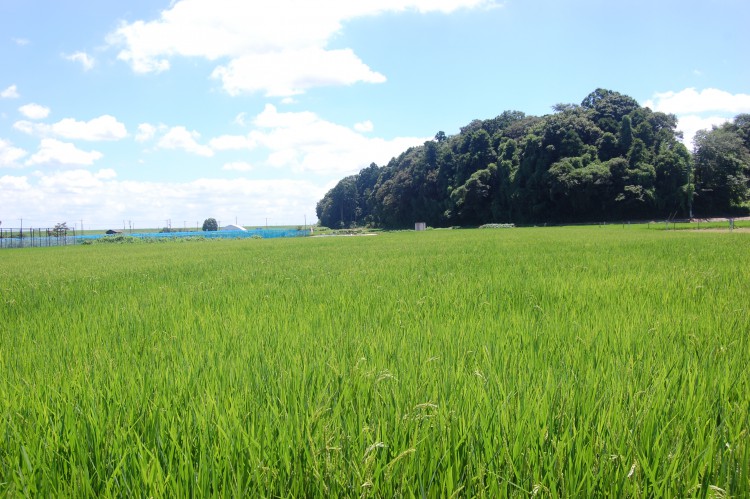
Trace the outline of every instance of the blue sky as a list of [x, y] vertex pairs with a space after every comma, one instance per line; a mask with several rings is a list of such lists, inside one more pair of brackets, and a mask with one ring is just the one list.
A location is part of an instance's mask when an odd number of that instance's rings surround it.
[[340, 179], [374, 162], [381, 165], [410, 146], [422, 144], [440, 130], [452, 135], [473, 119], [489, 119], [508, 109], [536, 115], [548, 114], [555, 103], [580, 103], [588, 93], [600, 87], [623, 92], [655, 110], [677, 114], [688, 145], [694, 132], [750, 111], [749, 3], [745, 0], [718, 0], [710, 2], [557, 0], [388, 0], [372, 1], [232, 0], [96, 1], [0, 0], [0, 218], [3, 227], [47, 227], [59, 222], [87, 228], [133, 227], [192, 226], [208, 217], [248, 225], [309, 223], [315, 220], [315, 203]]

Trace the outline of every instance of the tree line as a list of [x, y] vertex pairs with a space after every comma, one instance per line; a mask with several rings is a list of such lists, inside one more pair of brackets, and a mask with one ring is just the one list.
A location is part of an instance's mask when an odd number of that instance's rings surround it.
[[420, 221], [434, 227], [458, 225], [473, 226], [489, 223], [556, 223], [740, 214], [747, 212], [750, 201], [750, 114], [741, 115], [719, 127], [699, 132], [694, 139], [695, 148], [692, 154], [680, 141], [676, 116], [641, 107], [634, 98], [610, 90], [596, 89], [579, 104], [556, 104], [551, 114], [539, 117], [508, 110], [491, 120], [474, 120], [451, 137], [441, 132], [421, 146], [411, 148], [381, 167], [373, 163], [355, 175], [345, 177], [318, 202], [316, 212], [321, 225], [332, 227], [373, 226], [388, 228], [407, 228]]

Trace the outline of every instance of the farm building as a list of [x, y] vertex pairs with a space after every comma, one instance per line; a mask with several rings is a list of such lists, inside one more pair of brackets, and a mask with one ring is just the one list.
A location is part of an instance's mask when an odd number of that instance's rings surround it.
[[247, 230], [243, 227], [233, 224], [228, 224], [220, 229], [220, 230], [225, 231], [245, 231]]

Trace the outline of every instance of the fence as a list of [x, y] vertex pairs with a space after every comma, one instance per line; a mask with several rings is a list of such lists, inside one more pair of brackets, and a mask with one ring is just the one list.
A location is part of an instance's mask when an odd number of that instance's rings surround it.
[[76, 235], [75, 230], [71, 229], [64, 231], [56, 231], [50, 228], [0, 228], [0, 248], [11, 248], [42, 247], [72, 245], [76, 243]]
[[263, 238], [263, 239], [274, 238], [302, 237], [310, 235], [310, 231], [295, 229], [270, 229], [260, 228], [241, 231], [188, 231], [159, 233], [155, 232], [127, 233], [117, 233], [113, 235], [101, 234], [76, 234], [76, 230], [59, 231], [49, 228], [0, 228], [0, 248], [16, 248], [60, 246], [90, 243], [94, 240], [106, 237], [121, 236], [143, 239], [153, 239], [197, 237], [201, 238], [220, 239]]

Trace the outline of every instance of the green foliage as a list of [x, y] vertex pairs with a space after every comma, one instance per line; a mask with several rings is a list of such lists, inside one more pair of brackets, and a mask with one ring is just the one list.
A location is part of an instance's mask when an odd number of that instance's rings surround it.
[[61, 222], [63, 223], [56, 223], [52, 230], [52, 235], [56, 237], [59, 237], [67, 235], [67, 232], [70, 230], [66, 222]]
[[750, 195], [750, 143], [748, 139], [750, 132], [749, 115], [739, 115], [733, 122], [708, 130], [699, 131], [695, 137], [695, 180], [696, 196], [695, 201], [696, 213], [703, 215], [717, 211], [734, 212], [740, 211]]
[[218, 224], [215, 218], [207, 218], [203, 223], [202, 227], [202, 231], [217, 231], [218, 229]]
[[[670, 217], [688, 217], [694, 189], [690, 174], [693, 158], [681, 143], [675, 116], [640, 107], [633, 98], [610, 90], [596, 89], [579, 104], [557, 104], [552, 115], [533, 117], [509, 110], [490, 120], [474, 120], [454, 136], [437, 133], [434, 140], [410, 149], [381, 167], [372, 164], [357, 175], [343, 179], [318, 204], [318, 218], [326, 225], [338, 228], [363, 225], [391, 228], [410, 228], [418, 220], [438, 228], [459, 224], [474, 226], [493, 221], [527, 224], [545, 222], [573, 222]], [[750, 115], [739, 115], [734, 122], [698, 136], [695, 167], [695, 206], [705, 216], [735, 212], [750, 201], [748, 155], [750, 140]]]
[[267, 240], [262, 245], [239, 241], [174, 244], [166, 251], [155, 245], [111, 245], [8, 251], [0, 261], [0, 497], [676, 497], [750, 497], [750, 421], [749, 268], [742, 263], [750, 250], [750, 238], [733, 235], [607, 227], [406, 232], [367, 237]]

